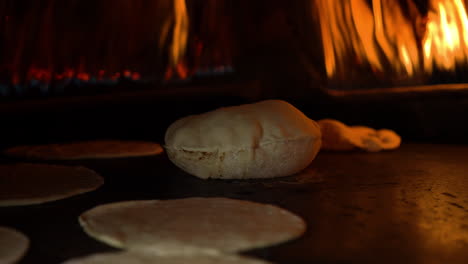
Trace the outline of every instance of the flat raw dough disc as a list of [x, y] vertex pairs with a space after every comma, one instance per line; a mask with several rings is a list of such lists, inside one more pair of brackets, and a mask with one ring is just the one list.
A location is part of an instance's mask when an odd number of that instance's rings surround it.
[[0, 206], [13, 206], [39, 204], [66, 198], [91, 191], [96, 189], [104, 183], [104, 179], [94, 171], [83, 167], [61, 166], [56, 165], [36, 164], [18, 163], [20, 164], [0, 165]]
[[246, 257], [233, 255], [215, 254], [211, 255], [198, 254], [188, 255], [158, 255], [139, 252], [125, 251], [124, 252], [112, 253], [100, 253], [87, 256], [80, 258], [72, 259], [65, 262], [62, 264], [110, 264], [108, 263], [117, 264], [268, 264], [271, 262], [266, 262], [264, 261]]
[[17, 263], [24, 255], [29, 247], [29, 239], [25, 235], [14, 229], [8, 227], [4, 227], [0, 226], [0, 264], [10, 264]]
[[363, 126], [348, 126], [338, 120], [328, 119], [318, 120], [322, 136], [322, 150], [347, 151], [355, 149], [359, 149], [371, 152], [376, 152], [384, 150], [390, 150], [398, 148], [401, 143], [401, 137], [393, 131], [388, 129], [384, 129], [376, 130], [372, 128]]
[[98, 140], [97, 140], [95, 141], [85, 141], [60, 144], [52, 144], [29, 146], [19, 146], [8, 149], [4, 152], [8, 156], [41, 160], [65, 160], [88, 159], [110, 158], [131, 157], [155, 155], [163, 152], [163, 148], [157, 143], [141, 141]]
[[170, 245], [183, 247], [188, 246], [213, 249], [225, 252], [234, 252], [273, 245], [297, 238], [305, 232], [306, 224], [301, 218], [287, 211], [276, 206], [226, 198], [184, 198], [186, 199], [167, 200], [129, 201], [102, 205], [94, 208], [84, 213], [79, 217], [79, 221], [86, 233], [100, 241], [119, 248], [139, 248], [151, 245], [155, 247]]

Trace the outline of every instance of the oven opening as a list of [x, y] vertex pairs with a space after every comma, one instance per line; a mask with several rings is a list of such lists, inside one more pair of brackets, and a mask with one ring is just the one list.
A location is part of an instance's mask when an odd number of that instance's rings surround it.
[[[310, 76], [324, 81], [327, 92], [334, 94], [368, 92], [401, 91], [463, 90], [467, 87], [468, 18], [465, 0], [374, 0], [330, 1], [322, 0], [300, 1], [290, 6], [273, 2], [262, 7], [273, 12], [257, 10], [262, 4], [247, 10], [248, 6], [230, 1], [211, 1], [207, 3], [181, 0], [126, 3], [122, 2], [99, 1], [90, 7], [88, 1], [65, 3], [51, 0], [43, 1], [4, 1], [0, 7], [0, 94], [2, 99], [16, 97], [90, 93], [102, 90], [108, 91], [154, 87], [170, 84], [235, 76], [239, 65], [235, 61], [249, 61], [252, 55], [245, 50], [246, 42], [253, 43], [265, 33], [261, 27], [252, 23], [271, 19], [267, 34], [276, 35], [271, 32], [291, 30], [280, 23], [282, 17], [294, 20], [300, 32], [299, 36], [293, 34], [290, 42], [301, 42], [300, 47], [310, 59], [315, 75]], [[277, 40], [266, 37], [263, 42]], [[281, 50], [287, 55], [292, 50]]]

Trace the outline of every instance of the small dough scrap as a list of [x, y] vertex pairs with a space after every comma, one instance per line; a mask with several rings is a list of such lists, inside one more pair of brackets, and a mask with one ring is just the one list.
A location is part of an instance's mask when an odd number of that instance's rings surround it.
[[224, 198], [183, 198], [185, 199], [167, 200], [127, 201], [108, 204], [98, 206], [82, 214], [79, 218], [79, 222], [87, 234], [102, 242], [118, 248], [135, 249], [153, 247], [157, 249], [164, 248], [166, 252], [174, 252], [176, 248], [186, 250], [192, 248], [210, 249], [222, 252], [235, 252], [274, 245], [297, 238], [305, 232], [306, 224], [301, 218], [285, 210], [275, 206], [247, 201]]
[[322, 150], [347, 151], [355, 149], [361, 149], [370, 152], [376, 152], [384, 150], [390, 150], [398, 148], [401, 143], [401, 137], [392, 130], [386, 129], [375, 130], [375, 129], [363, 126], [348, 126], [338, 120], [330, 119], [323, 119], [318, 121], [322, 135]]
[[321, 148], [325, 150], [329, 150], [346, 151], [356, 148], [356, 144], [357, 143], [353, 142], [354, 138], [350, 128], [344, 124], [336, 120], [328, 119], [324, 119], [318, 121], [321, 131], [322, 137], [322, 144]]
[[28, 249], [30, 243], [28, 237], [16, 230], [8, 227], [0, 226], [0, 264], [10, 264], [17, 263], [24, 256]]
[[14, 206], [38, 204], [63, 199], [80, 194], [92, 191], [98, 188], [104, 183], [104, 179], [95, 172], [84, 167], [37, 164], [20, 163], [16, 164], [0, 165], [0, 206]]
[[73, 259], [64, 262], [61, 264], [110, 264], [108, 263], [117, 264], [271, 264], [270, 262], [238, 255], [231, 255], [219, 253], [209, 254], [193, 252], [189, 254], [184, 253], [178, 254], [162, 254], [144, 250], [132, 250], [128, 251], [124, 251], [111, 253], [99, 253]]
[[383, 149], [387, 150], [394, 149], [398, 148], [401, 144], [401, 137], [395, 132], [391, 130], [387, 129], [381, 129], [377, 131], [378, 137], [381, 141], [380, 142], [382, 146]]
[[85, 141], [57, 144], [34, 145], [28, 146], [19, 146], [10, 148], [4, 151], [4, 154], [8, 156], [20, 158], [26, 158], [36, 160], [67, 160], [90, 159], [110, 158], [133, 157], [154, 155], [162, 153], [163, 149], [159, 144], [151, 142], [139, 141], [104, 140], [103, 140], [96, 140], [92, 141]]
[[165, 137], [165, 149], [171, 161], [180, 168], [188, 173], [204, 179], [210, 178], [233, 179], [260, 178], [269, 178], [287, 176], [297, 173], [307, 167], [315, 157], [320, 149], [321, 141], [320, 129], [316, 122], [308, 118], [300, 111], [289, 103], [279, 100], [269, 100], [251, 104], [222, 108], [202, 114], [189, 116], [176, 121], [167, 129]]

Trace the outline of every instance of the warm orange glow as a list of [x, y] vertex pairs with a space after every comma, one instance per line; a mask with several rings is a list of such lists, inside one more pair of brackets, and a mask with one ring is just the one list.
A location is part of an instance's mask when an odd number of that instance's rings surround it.
[[[391, 72], [403, 76], [414, 76], [419, 73], [432, 73], [434, 67], [443, 70], [454, 70], [457, 66], [468, 62], [468, 18], [463, 0], [429, 0], [429, 11], [427, 16], [420, 13], [412, 1], [407, 1], [408, 5], [404, 10], [397, 0], [372, 0], [371, 4], [366, 0], [333, 1], [325, 0], [316, 0], [315, 2], [318, 10], [325, 58], [325, 68], [329, 78], [339, 78], [345, 76], [349, 71], [349, 61], [356, 61], [362, 66], [368, 65], [372, 71], [383, 73]], [[421, 27], [425, 28], [422, 33], [417, 30]], [[421, 21], [428, 21], [425, 25]]]
[[141, 75], [137, 72], [133, 72], [131, 76], [131, 79], [135, 81], [139, 80], [141, 79]]
[[468, 20], [465, 6], [462, 0], [431, 0], [431, 10], [428, 15], [428, 21], [426, 34], [423, 41], [424, 51], [424, 65], [427, 72], [432, 72], [434, 65], [445, 70], [451, 70], [455, 68], [457, 64], [466, 62], [468, 55]]
[[181, 61], [173, 67], [168, 67], [166, 71], [163, 79], [167, 81], [173, 78], [177, 78], [183, 80], [188, 78], [189, 76], [189, 70], [185, 63], [182, 61]]
[[90, 79], [90, 78], [89, 74], [85, 73], [80, 73], [77, 75], [77, 79], [83, 81], [89, 81]]
[[132, 72], [129, 70], [124, 70], [123, 72], [123, 76], [126, 78], [131, 78]]
[[173, 17], [169, 17], [169, 19], [165, 24], [162, 39], [166, 38], [168, 31], [169, 25], [173, 24], [172, 33], [172, 40], [170, 44], [169, 55], [169, 64], [165, 74], [165, 80], [168, 80], [173, 77], [174, 69], [180, 79], [185, 79], [189, 76], [185, 65], [181, 62], [185, 54], [188, 40], [189, 28], [189, 20], [187, 8], [185, 0], [174, 0], [174, 13]]

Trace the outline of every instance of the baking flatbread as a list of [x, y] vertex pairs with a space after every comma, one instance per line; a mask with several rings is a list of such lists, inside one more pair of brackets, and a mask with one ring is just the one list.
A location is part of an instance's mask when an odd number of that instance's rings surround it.
[[390, 150], [398, 148], [401, 143], [401, 137], [392, 130], [386, 129], [375, 130], [375, 129], [363, 126], [348, 126], [338, 120], [328, 119], [318, 120], [322, 135], [322, 150], [347, 151], [355, 149], [359, 149], [371, 152], [376, 152], [384, 150]]
[[8, 156], [38, 160], [67, 160], [88, 159], [111, 158], [146, 156], [159, 154], [163, 152], [162, 147], [156, 143], [141, 141], [97, 140], [96, 140], [94, 141], [85, 141], [69, 143], [23, 146], [19, 146], [8, 149], [4, 152]]
[[66, 198], [91, 191], [96, 189], [102, 185], [104, 181], [102, 177], [92, 170], [82, 167], [63, 166], [53, 165], [18, 163], [20, 164], [0, 165], [0, 206], [13, 206], [39, 204]]
[[108, 263], [117, 264], [268, 264], [269, 262], [241, 256], [220, 254], [212, 254], [208, 255], [204, 254], [194, 254], [186, 255], [188, 254], [174, 255], [162, 255], [130, 251], [123, 251], [125, 252], [111, 253], [100, 253], [87, 256], [66, 261], [62, 264], [110, 264]]
[[131, 249], [145, 247], [149, 245], [156, 247], [164, 246], [168, 248], [192, 247], [213, 249], [225, 252], [235, 252], [249, 249], [269, 246], [280, 243], [299, 237], [305, 232], [306, 224], [301, 218], [285, 210], [272, 205], [225, 198], [184, 198], [186, 199], [167, 200], [127, 201], [98, 206], [84, 213], [79, 217], [79, 221], [85, 232], [96, 239], [115, 247]]
[[0, 264], [11, 264], [16, 263], [24, 256], [26, 252], [29, 247], [29, 239], [25, 235], [18, 231], [14, 229], [8, 227], [4, 227], [0, 226]]
[[269, 100], [256, 103], [222, 108], [199, 115], [193, 115], [178, 120], [169, 126], [165, 135], [165, 148], [169, 158], [175, 165], [192, 175], [205, 179], [210, 178], [229, 179], [268, 178], [288, 176], [299, 172], [308, 166], [316, 156], [320, 148], [321, 140], [320, 129], [316, 122], [310, 119], [289, 103], [279, 100]]

